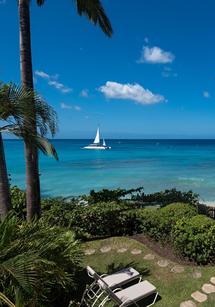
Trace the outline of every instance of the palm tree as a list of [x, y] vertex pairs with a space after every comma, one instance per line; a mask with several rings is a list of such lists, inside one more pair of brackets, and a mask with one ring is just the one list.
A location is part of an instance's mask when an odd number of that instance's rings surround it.
[[[20, 51], [21, 73], [22, 81], [24, 87], [33, 89], [33, 78], [32, 65], [31, 44], [30, 19], [30, 0], [19, 0], [20, 33]], [[26, 178], [27, 184], [26, 188], [27, 202], [27, 206], [31, 208], [30, 219], [35, 215], [39, 215], [40, 209], [40, 185], [39, 178], [38, 159], [38, 155], [36, 147], [26, 141], [25, 146], [26, 168]], [[105, 34], [109, 37], [111, 36], [113, 31], [109, 20], [105, 13], [100, 0], [74, 0], [79, 16], [84, 15], [94, 24], [99, 26]], [[45, 0], [36, 0], [37, 4], [41, 7], [45, 2]], [[34, 127], [36, 134], [36, 127], [35, 120], [33, 117], [32, 122], [32, 127]], [[34, 101], [32, 100], [31, 104], [34, 105]], [[32, 105], [32, 110], [34, 108]]]
[[[4, 221], [0, 225], [0, 297], [0, 305], [2, 300], [10, 306], [22, 307], [25, 306], [67, 306], [63, 302], [69, 299], [70, 294], [74, 289], [76, 282], [76, 275], [80, 268], [82, 256], [80, 244], [75, 239], [74, 233], [66, 229], [48, 225], [41, 220], [30, 223], [22, 222], [15, 216], [10, 213]], [[16, 302], [13, 306], [11, 302]]]
[[[1, 132], [8, 132], [24, 140], [24, 142], [34, 146], [39, 149], [45, 154], [53, 155], [58, 160], [57, 154], [53, 146], [44, 137], [49, 130], [53, 136], [57, 128], [57, 123], [56, 114], [52, 108], [38, 95], [31, 90], [26, 90], [25, 88], [14, 85], [5, 85], [0, 82], [0, 120], [4, 121], [8, 124], [0, 128], [0, 217], [2, 221], [7, 214], [10, 208], [10, 192], [3, 143]], [[39, 133], [35, 134], [35, 130], [31, 128], [32, 118], [32, 110], [29, 106], [29, 101], [31, 101], [34, 100], [34, 118], [36, 121], [36, 127]], [[27, 217], [30, 221], [31, 213], [31, 208], [27, 208]]]
[[6, 165], [5, 157], [2, 135], [0, 131], [0, 219], [3, 220], [6, 216], [10, 208], [11, 204], [10, 196], [9, 185], [7, 170]]

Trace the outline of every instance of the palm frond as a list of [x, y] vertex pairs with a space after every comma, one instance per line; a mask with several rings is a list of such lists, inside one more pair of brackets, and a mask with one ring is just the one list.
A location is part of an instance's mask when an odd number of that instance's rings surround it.
[[33, 138], [35, 138], [36, 145], [41, 151], [42, 152], [46, 155], [49, 155], [54, 157], [57, 161], [59, 160], [57, 152], [54, 147], [48, 140], [48, 139], [45, 138], [39, 135], [37, 135]]
[[57, 152], [53, 146], [44, 136], [50, 132], [53, 137], [57, 130], [57, 115], [51, 106], [47, 104], [45, 100], [41, 96], [31, 89], [26, 89], [21, 86], [17, 86], [13, 84], [6, 84], [0, 83], [0, 119], [9, 123], [0, 129], [1, 132], [7, 132], [25, 140], [37, 146], [44, 154], [53, 156], [57, 161], [58, 159]]
[[45, 2], [45, 0], [37, 0], [37, 4], [38, 6], [42, 6]]
[[16, 307], [2, 292], [0, 292], [0, 300], [4, 302], [7, 306], [12, 307]]
[[6, 132], [10, 134], [14, 135], [19, 138], [25, 139], [25, 140], [33, 145], [34, 145], [44, 154], [49, 156], [53, 156], [57, 161], [59, 160], [57, 152], [55, 148], [50, 142], [49, 140], [42, 136], [38, 134], [36, 134], [36, 135], [31, 132], [22, 129], [18, 126], [16, 125], [7, 125], [0, 128], [0, 132]]
[[7, 260], [1, 263], [0, 264], [0, 272], [5, 276], [9, 276], [10, 278], [13, 282], [14, 286], [17, 286], [27, 293], [31, 293], [36, 286], [38, 281], [37, 280], [37, 273], [35, 269], [35, 262], [38, 261], [39, 256], [35, 253], [30, 252], [26, 252], [18, 255]]
[[100, 0], [75, 0], [77, 8], [78, 13], [80, 16], [83, 15], [87, 16], [87, 17], [94, 25], [98, 24], [104, 33], [109, 37], [111, 37], [113, 33], [113, 29], [112, 28], [111, 23], [105, 12]]

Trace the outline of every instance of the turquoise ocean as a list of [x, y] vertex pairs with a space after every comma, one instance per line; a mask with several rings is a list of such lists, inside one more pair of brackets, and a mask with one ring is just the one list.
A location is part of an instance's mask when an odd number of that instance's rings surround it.
[[[60, 161], [58, 162], [51, 158], [40, 155], [40, 168], [42, 192], [43, 196], [73, 196], [88, 193], [92, 189], [98, 190], [104, 188], [131, 188], [143, 186], [146, 193], [157, 191], [164, 189], [175, 188], [186, 191], [190, 189], [199, 194], [201, 199], [208, 202], [215, 202], [215, 140], [107, 140], [107, 144], [113, 148], [105, 151], [89, 150], [83, 150], [82, 147], [90, 143], [90, 140], [81, 140], [54, 140], [53, 142], [58, 152]], [[11, 179], [11, 183], [22, 188], [25, 188], [25, 168], [23, 156], [23, 142], [16, 140], [4, 140], [8, 169]]]

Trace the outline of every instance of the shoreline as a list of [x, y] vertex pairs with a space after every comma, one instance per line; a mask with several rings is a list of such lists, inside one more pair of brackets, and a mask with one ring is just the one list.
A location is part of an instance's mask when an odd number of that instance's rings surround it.
[[199, 202], [199, 203], [208, 207], [214, 207], [215, 209], [215, 201], [203, 201], [201, 198]]

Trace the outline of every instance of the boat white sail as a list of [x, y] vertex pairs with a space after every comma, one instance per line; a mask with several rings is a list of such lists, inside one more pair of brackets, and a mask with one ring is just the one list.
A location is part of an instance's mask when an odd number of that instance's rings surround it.
[[104, 139], [103, 138], [103, 143], [101, 143], [100, 138], [100, 130], [98, 126], [95, 138], [93, 143], [88, 145], [88, 146], [83, 147], [83, 149], [91, 149], [102, 150], [111, 149], [111, 147], [106, 145], [106, 143]]
[[96, 136], [93, 143], [96, 144], [100, 144], [100, 130], [98, 126]]

